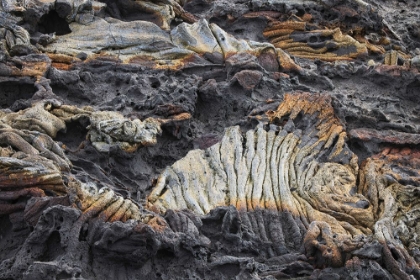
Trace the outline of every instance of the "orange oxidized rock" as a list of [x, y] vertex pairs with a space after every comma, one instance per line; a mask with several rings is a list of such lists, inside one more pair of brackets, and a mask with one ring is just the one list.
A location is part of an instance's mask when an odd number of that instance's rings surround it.
[[368, 55], [366, 45], [360, 43], [348, 35], [343, 35], [340, 29], [336, 28], [331, 30], [327, 29], [320, 29], [314, 30], [313, 27], [309, 28], [308, 23], [303, 21], [286, 21], [284, 22], [272, 21], [267, 27], [264, 32], [264, 36], [270, 39], [270, 41], [276, 48], [280, 48], [295, 56], [304, 58], [317, 59], [328, 61], [345, 60], [350, 60], [354, 58]]

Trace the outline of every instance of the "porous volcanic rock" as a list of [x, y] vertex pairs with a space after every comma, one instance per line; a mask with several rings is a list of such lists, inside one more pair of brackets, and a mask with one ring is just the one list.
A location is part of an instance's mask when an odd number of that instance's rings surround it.
[[418, 1], [343, 0], [275, 0], [162, 0], [79, 0], [0, 0], [0, 279], [420, 279], [420, 41]]

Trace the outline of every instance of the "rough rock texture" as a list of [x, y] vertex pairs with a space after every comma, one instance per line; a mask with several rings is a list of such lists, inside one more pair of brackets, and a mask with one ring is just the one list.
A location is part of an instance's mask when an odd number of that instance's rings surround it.
[[0, 0], [0, 279], [420, 279], [420, 146], [420, 63], [419, 2], [414, 0], [398, 1], [365, 0], [335, 1], [190, 0], [184, 1]]

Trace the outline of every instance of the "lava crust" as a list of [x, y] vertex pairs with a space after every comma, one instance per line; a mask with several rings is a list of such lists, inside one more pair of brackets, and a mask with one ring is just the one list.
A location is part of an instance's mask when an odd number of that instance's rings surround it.
[[420, 39], [419, 23], [420, 5], [414, 0], [399, 1], [361, 0], [341, 1], [185, 0], [79, 0], [0, 0], [0, 279], [420, 279]]

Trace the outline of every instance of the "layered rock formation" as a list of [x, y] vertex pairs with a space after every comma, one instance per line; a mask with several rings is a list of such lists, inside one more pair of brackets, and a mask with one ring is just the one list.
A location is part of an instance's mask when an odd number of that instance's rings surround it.
[[0, 279], [313, 279], [420, 279], [419, 222], [420, 152], [420, 44], [418, 30], [419, 6], [416, 1], [222, 1], [193, 0], [189, 1], [74, 1], [70, 0], [36, 1], [1, 0], [0, 9], [0, 202]]

